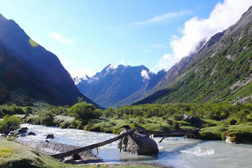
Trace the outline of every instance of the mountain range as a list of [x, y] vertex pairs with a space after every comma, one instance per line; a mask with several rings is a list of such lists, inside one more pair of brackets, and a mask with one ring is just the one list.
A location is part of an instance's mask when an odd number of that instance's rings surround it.
[[78, 90], [69, 74], [55, 55], [44, 48], [31, 39], [19, 26], [15, 21], [6, 19], [0, 13], [0, 104], [10, 102], [22, 105], [28, 105], [39, 101], [57, 105], [71, 105], [77, 102], [78, 97], [82, 98], [86, 101], [95, 104], [98, 108], [98, 105], [82, 94]]
[[157, 74], [150, 72], [148, 68], [142, 65], [140, 66], [130, 66], [118, 65], [117, 67], [113, 67], [109, 64], [100, 72], [91, 77], [86, 76], [85, 78], [74, 78], [75, 83], [81, 92], [90, 98], [97, 103], [104, 107], [114, 107], [132, 103], [137, 100], [141, 97], [143, 97], [143, 91], [148, 91], [152, 89], [160, 80], [165, 74], [165, 71], [162, 71]]
[[[252, 62], [252, 50], [251, 46], [252, 42], [252, 28], [252, 10], [250, 7], [247, 12], [243, 14], [240, 20], [226, 30], [213, 35], [209, 40], [200, 42], [196, 51], [183, 58], [166, 72], [162, 70], [156, 74], [149, 72], [148, 68], [141, 66], [137, 67], [125, 66], [121, 65], [117, 68], [111, 68], [111, 64], [92, 77], [81, 78], [75, 78], [76, 83], [81, 92], [100, 104], [106, 107], [111, 106], [119, 106], [127, 104], [159, 103], [182, 102], [197, 102], [220, 101], [227, 101], [234, 100], [251, 95], [252, 89], [251, 78]], [[142, 70], [147, 70], [149, 78], [145, 79], [140, 75]], [[129, 73], [125, 76], [126, 70], [136, 73]], [[138, 79], [137, 82], [133, 79]]]
[[148, 68], [143, 65], [137, 66], [131, 66], [119, 65], [115, 68], [109, 64], [100, 72], [91, 77], [87, 76], [80, 78], [77, 77], [73, 79], [61, 63], [57, 56], [48, 51], [33, 40], [19, 26], [15, 21], [6, 19], [0, 14], [0, 104], [11, 102], [16, 104], [25, 105], [31, 105], [35, 102], [44, 102], [56, 105], [71, 105], [77, 102], [78, 97], [87, 102], [93, 104], [97, 107], [115, 107], [129, 104], [158, 103], [185, 102], [207, 102], [230, 101], [247, 99], [251, 99], [252, 91], [252, 9], [251, 6], [248, 11], [244, 13], [239, 21], [224, 31], [214, 35], [207, 41], [200, 42], [196, 51], [183, 58], [171, 68], [167, 71], [162, 70], [156, 74], [151, 72]]

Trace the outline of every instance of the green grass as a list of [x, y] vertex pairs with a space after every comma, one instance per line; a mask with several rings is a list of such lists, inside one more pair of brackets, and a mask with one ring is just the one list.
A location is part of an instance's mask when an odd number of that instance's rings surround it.
[[210, 127], [202, 128], [199, 132], [199, 136], [201, 139], [208, 140], [221, 140], [222, 138], [222, 136], [221, 136], [224, 132], [228, 130], [228, 127], [222, 126], [212, 126], [214, 127]]
[[222, 122], [220, 121], [215, 120], [211, 119], [202, 119], [204, 127], [208, 127], [220, 125]]
[[14, 154], [15, 152], [15, 150], [9, 147], [1, 147], [0, 150], [0, 158], [7, 158]]

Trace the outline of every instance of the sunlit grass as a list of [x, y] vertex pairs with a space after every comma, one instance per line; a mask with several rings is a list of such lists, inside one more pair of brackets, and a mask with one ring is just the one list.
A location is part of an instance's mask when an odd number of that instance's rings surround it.
[[0, 150], [0, 159], [3, 158], [7, 158], [14, 154], [15, 152], [15, 150], [9, 147], [1, 147]]

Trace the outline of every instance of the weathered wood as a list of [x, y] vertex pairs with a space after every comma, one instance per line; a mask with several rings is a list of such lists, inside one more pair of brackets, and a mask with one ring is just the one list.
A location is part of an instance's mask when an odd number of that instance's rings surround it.
[[160, 143], [167, 137], [165, 136], [158, 142]]
[[98, 143], [94, 144], [84, 147], [79, 148], [74, 150], [62, 153], [51, 155], [53, 157], [58, 159], [73, 155], [74, 154], [75, 154], [88, 150], [92, 150], [92, 149], [100, 147], [108, 144], [118, 140], [126, 136], [133, 134], [135, 131], [136, 130], [131, 130], [129, 131], [124, 133], [114, 138]]

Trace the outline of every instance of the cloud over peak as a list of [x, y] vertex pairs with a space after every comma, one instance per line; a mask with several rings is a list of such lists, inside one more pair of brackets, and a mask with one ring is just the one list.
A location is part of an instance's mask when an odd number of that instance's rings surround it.
[[142, 70], [141, 73], [141, 75], [144, 79], [149, 80], [150, 78], [148, 72], [146, 70]]
[[[211, 36], [226, 29], [230, 26], [236, 23], [244, 12], [252, 5], [252, 0], [224, 0], [224, 3], [218, 2], [213, 10], [210, 14], [208, 18], [203, 19], [203, 18], [194, 17], [184, 23], [184, 27], [180, 31], [181, 35], [173, 35], [170, 41], [170, 45], [172, 48], [172, 54], [166, 54], [162, 57], [158, 63], [157, 67], [164, 69], [168, 69], [182, 58], [189, 55], [196, 50], [200, 42], [210, 39]], [[166, 56], [169, 55], [169, 57]]]

